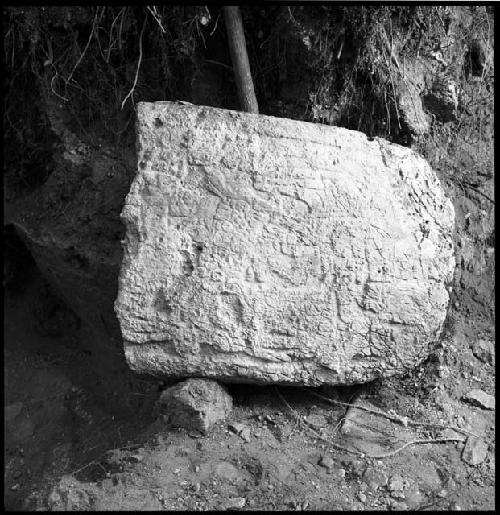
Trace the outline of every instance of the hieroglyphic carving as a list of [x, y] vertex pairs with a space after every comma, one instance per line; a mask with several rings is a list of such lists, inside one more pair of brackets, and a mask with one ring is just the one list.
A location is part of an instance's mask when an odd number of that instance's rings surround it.
[[116, 309], [124, 340], [126, 356], [133, 369], [150, 373], [182, 376], [197, 375], [232, 380], [308, 384], [361, 382], [400, 371], [420, 361], [429, 342], [439, 335], [449, 299], [445, 284], [451, 280], [454, 264], [451, 235], [455, 214], [435, 175], [425, 160], [410, 150], [379, 140], [369, 141], [363, 134], [343, 129], [211, 108], [162, 102], [138, 104], [138, 171], [122, 213], [127, 231]]

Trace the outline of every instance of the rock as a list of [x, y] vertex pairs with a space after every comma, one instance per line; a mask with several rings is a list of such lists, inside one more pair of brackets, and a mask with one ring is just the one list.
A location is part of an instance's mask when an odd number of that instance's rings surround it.
[[476, 406], [489, 410], [495, 410], [495, 397], [479, 389], [473, 389], [466, 394], [463, 398], [466, 401]]
[[396, 491], [402, 491], [404, 488], [404, 482], [403, 478], [399, 475], [394, 475], [389, 478], [389, 480], [387, 486], [389, 491], [393, 492]]
[[472, 347], [472, 351], [475, 357], [481, 361], [488, 364], [493, 364], [495, 355], [495, 348], [493, 342], [485, 339], [481, 339], [474, 342]]
[[405, 493], [405, 502], [410, 509], [416, 508], [424, 504], [426, 497], [418, 488], [414, 488]]
[[251, 432], [249, 427], [244, 427], [240, 433], [241, 438], [246, 442], [250, 442], [251, 438]]
[[232, 399], [225, 389], [215, 381], [203, 379], [188, 379], [163, 391], [157, 403], [157, 412], [169, 416], [169, 423], [176, 427], [180, 427], [190, 430], [196, 430], [206, 434], [216, 422], [223, 419], [232, 411]]
[[363, 475], [363, 479], [370, 488], [375, 491], [379, 488], [387, 485], [388, 480], [387, 475], [383, 472], [374, 468], [374, 467], [369, 466]]
[[240, 497], [236, 498], [228, 499], [224, 504], [223, 509], [226, 510], [235, 509], [239, 509], [243, 508], [246, 504], [246, 499], [242, 497]]
[[[118, 150], [103, 147], [85, 155], [77, 162], [69, 158], [69, 153], [64, 151], [64, 157], [56, 158], [53, 170], [48, 180], [40, 187], [9, 205], [9, 217], [4, 222], [12, 225], [33, 257], [41, 273], [69, 308], [95, 332], [121, 341], [119, 327], [114, 310], [122, 253], [120, 242], [123, 231], [120, 214], [132, 178], [134, 155], [124, 148]], [[105, 173], [105, 179], [97, 185], [90, 180], [89, 173], [97, 164]], [[62, 138], [61, 145], [74, 145], [65, 136], [58, 134]], [[54, 154], [61, 156], [61, 151]], [[64, 129], [65, 134], [70, 132]]]
[[389, 499], [387, 503], [389, 509], [393, 511], [406, 511], [408, 508], [407, 504], [403, 502], [401, 502], [395, 499]]
[[55, 490], [53, 490], [49, 495], [47, 501], [48, 499], [48, 504], [50, 508], [52, 508], [57, 505], [61, 503], [61, 497], [59, 493]]
[[476, 466], [484, 462], [487, 456], [488, 447], [484, 440], [474, 437], [470, 436], [467, 440], [464, 448], [462, 452], [462, 460], [472, 466]]
[[245, 427], [245, 425], [237, 422], [233, 423], [228, 424], [228, 426], [234, 433], [239, 435]]
[[456, 502], [452, 502], [451, 504], [450, 502], [449, 509], [451, 511], [462, 511], [462, 509], [460, 505]]
[[456, 431], [451, 428], [446, 428], [441, 432], [440, 437], [446, 439], [456, 439], [465, 442], [466, 438], [466, 436], [462, 433], [460, 433]]
[[334, 461], [330, 456], [326, 455], [321, 457], [318, 464], [322, 467], [327, 469], [330, 470], [334, 467], [335, 462]]
[[410, 82], [408, 85], [402, 85], [400, 88], [400, 92], [398, 98], [398, 107], [404, 122], [412, 134], [419, 136], [429, 133], [430, 128], [430, 117], [424, 112], [422, 100], [420, 94], [420, 89]]
[[342, 128], [206, 107], [165, 102], [151, 103], [138, 103], [138, 170], [122, 211], [126, 235], [115, 310], [121, 327], [127, 361], [135, 371], [159, 376], [208, 377], [229, 381], [309, 385], [359, 383], [402, 372], [424, 360], [429, 344], [440, 335], [449, 299], [446, 283], [451, 279], [456, 264], [453, 252], [454, 210], [430, 164], [412, 150]]
[[420, 136], [428, 133], [431, 125], [431, 120], [429, 115], [424, 112], [421, 95], [425, 86], [425, 66], [420, 59], [410, 59], [405, 65], [405, 80], [399, 82], [397, 89], [398, 93], [397, 98], [398, 111], [402, 121], [412, 135]]
[[390, 494], [392, 498], [397, 499], [404, 500], [406, 496], [405, 495], [402, 490], [393, 490], [395, 491], [391, 491]]
[[357, 496], [360, 502], [365, 503], [366, 503], [367, 498], [365, 494], [361, 492], [357, 494]]
[[237, 434], [244, 440], [247, 442], [249, 442], [251, 438], [251, 432], [249, 427], [244, 425], [245, 424], [237, 423], [232, 423], [228, 425], [230, 429]]
[[349, 470], [351, 476], [357, 478], [361, 478], [366, 468], [366, 464], [361, 460], [355, 459], [349, 458], [351, 459], [342, 460], [342, 464]]
[[242, 481], [245, 477], [244, 473], [238, 469], [235, 465], [227, 461], [219, 461], [213, 466], [214, 474], [228, 482], [235, 482]]

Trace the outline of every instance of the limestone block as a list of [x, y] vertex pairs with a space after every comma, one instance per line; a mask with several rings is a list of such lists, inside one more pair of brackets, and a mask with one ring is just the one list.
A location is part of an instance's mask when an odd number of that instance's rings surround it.
[[421, 362], [426, 356], [429, 343], [439, 337], [446, 314], [454, 265], [452, 237], [455, 211], [429, 164], [412, 150], [342, 128], [178, 103], [138, 103], [138, 169], [122, 212], [126, 235], [115, 310], [120, 324], [127, 361], [134, 370], [159, 376], [206, 377], [229, 381], [315, 385], [358, 383], [401, 372]]

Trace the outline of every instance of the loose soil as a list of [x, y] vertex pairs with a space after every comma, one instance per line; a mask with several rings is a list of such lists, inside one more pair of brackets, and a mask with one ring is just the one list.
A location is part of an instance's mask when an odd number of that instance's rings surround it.
[[[465, 403], [461, 396], [474, 387], [494, 395], [494, 367], [473, 356], [470, 346], [480, 338], [495, 340], [490, 321], [454, 314], [443, 337], [427, 362], [408, 376], [360, 386], [313, 391], [341, 402], [368, 404], [392, 414], [423, 422], [456, 426], [477, 433], [487, 444], [487, 456], [478, 466], [471, 466], [462, 460], [464, 441], [410, 445], [390, 458], [371, 459], [368, 455], [389, 453], [408, 440], [449, 438], [466, 439], [465, 435], [427, 426], [406, 428], [386, 418], [322, 401], [307, 389], [283, 387], [228, 386], [236, 405], [229, 419], [218, 424], [208, 435], [168, 427], [160, 420], [153, 420], [153, 407], [164, 384], [136, 376], [128, 369], [118, 344], [98, 338], [56, 298], [34, 264], [23, 271], [22, 281], [6, 292], [5, 315], [5, 447], [4, 506], [11, 510], [248, 510], [365, 510], [380, 509], [442, 510], [455, 509], [493, 510], [495, 505], [494, 413]], [[237, 421], [251, 430], [246, 440], [229, 428]], [[349, 451], [361, 448], [364, 456]]]

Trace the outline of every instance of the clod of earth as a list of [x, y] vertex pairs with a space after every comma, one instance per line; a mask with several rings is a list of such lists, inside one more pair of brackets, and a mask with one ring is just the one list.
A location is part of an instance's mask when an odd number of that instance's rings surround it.
[[138, 104], [138, 170], [121, 213], [127, 231], [115, 310], [120, 323], [128, 364], [136, 371], [161, 376], [206, 377], [230, 381], [310, 385], [359, 383], [402, 372], [422, 362], [430, 345], [441, 333], [449, 298], [447, 288], [455, 266], [452, 238], [454, 210], [430, 164], [409, 149], [341, 128], [200, 106], [162, 102]]
[[192, 431], [199, 431], [206, 434], [217, 421], [225, 419], [232, 409], [232, 398], [223, 387], [214, 381], [202, 379], [189, 379], [163, 391], [157, 403], [157, 412], [167, 417], [170, 424], [175, 427], [180, 427]]

